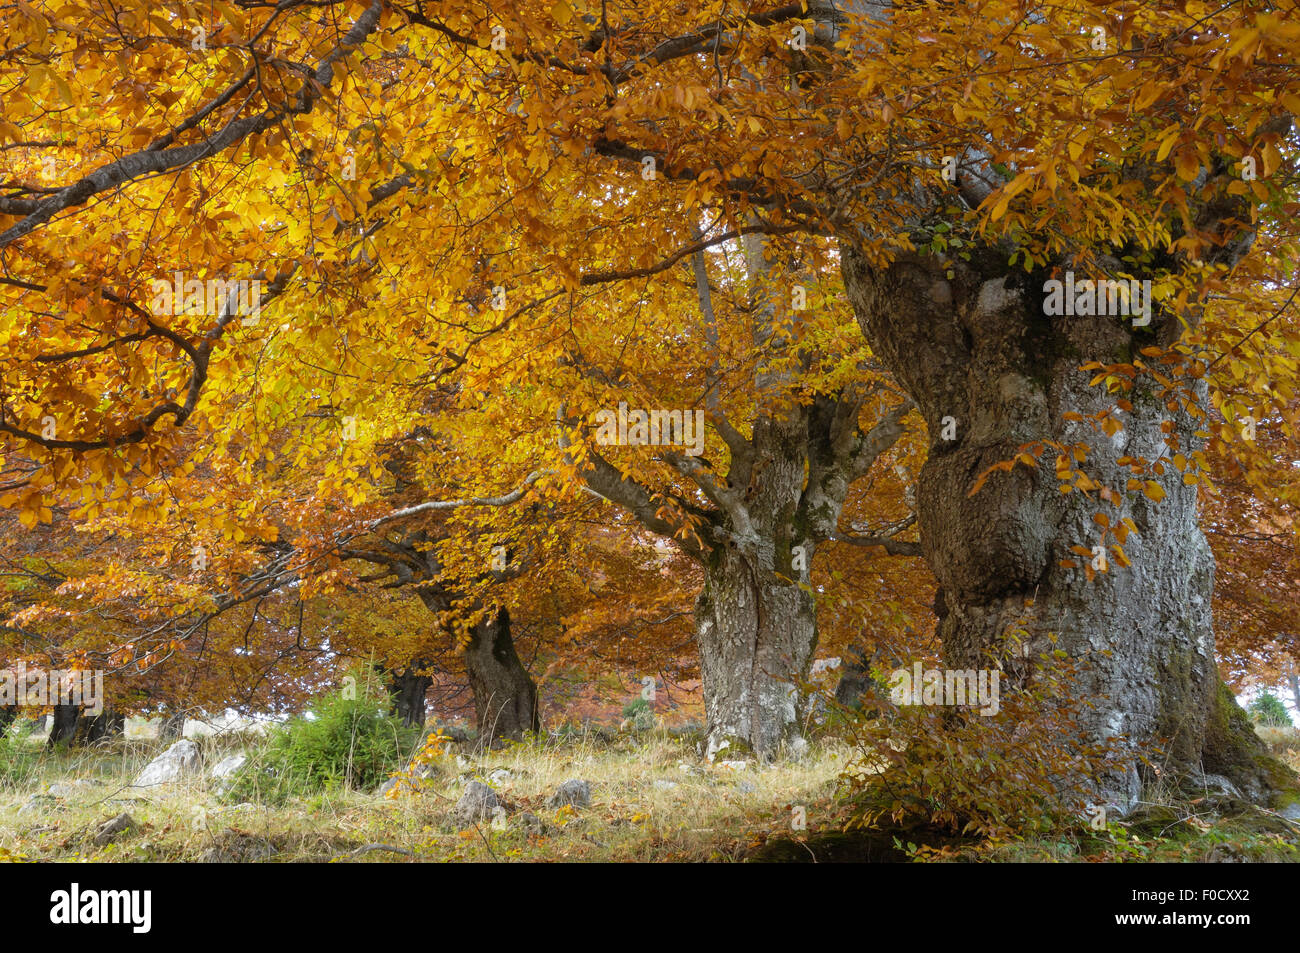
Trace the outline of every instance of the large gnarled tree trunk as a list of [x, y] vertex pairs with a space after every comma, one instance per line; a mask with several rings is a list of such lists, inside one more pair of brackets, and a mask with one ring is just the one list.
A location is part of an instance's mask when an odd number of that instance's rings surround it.
[[[536, 685], [515, 650], [509, 612], [503, 606], [488, 610], [468, 631], [468, 641], [463, 648], [463, 658], [474, 703], [478, 745], [484, 749], [504, 740], [521, 741], [526, 732], [539, 732], [541, 725]], [[421, 599], [432, 612], [441, 615], [447, 611], [451, 603], [451, 595], [440, 586], [426, 586], [418, 590]]]
[[711, 760], [731, 747], [735, 754], [752, 752], [764, 758], [798, 751], [804, 746], [800, 733], [799, 680], [806, 677], [818, 639], [816, 612], [811, 593], [802, 586], [816, 541], [798, 516], [807, 450], [806, 441], [776, 439], [776, 428], [764, 421], [754, 436], [769, 464], [755, 483], [753, 497], [746, 509], [749, 525], [737, 528], [727, 514], [719, 514], [718, 541], [703, 559], [706, 583], [695, 604], [695, 618], [707, 728], [706, 756]]
[[[705, 396], [710, 421], [730, 451], [725, 473], [712, 468], [699, 458], [660, 449], [658, 456], [696, 484], [711, 504], [707, 509], [679, 499], [671, 506], [590, 448], [582, 473], [590, 490], [627, 508], [645, 527], [671, 540], [705, 571], [705, 585], [694, 605], [707, 729], [705, 757], [756, 755], [760, 760], [800, 755], [806, 744], [801, 733], [801, 683], [806, 677], [818, 640], [815, 603], [807, 579], [817, 545], [833, 538], [866, 545], [894, 545], [891, 540], [838, 536], [837, 527], [848, 489], [903, 434], [902, 421], [912, 403], [879, 404], [880, 418], [867, 432], [858, 421], [871, 392], [866, 387], [818, 394], [808, 401], [788, 398], [796, 382], [789, 372], [757, 372], [753, 386], [763, 396], [746, 437], [730, 423], [712, 389]], [[794, 343], [781, 340], [784, 310], [766, 291], [754, 297], [753, 310], [760, 316], [759, 333], [774, 354]], [[693, 256], [697, 291], [706, 332], [715, 325], [711, 292], [703, 254]], [[760, 288], [770, 264], [761, 241], [755, 236], [744, 245], [753, 288]], [[691, 526], [672, 510], [690, 510]]]
[[536, 685], [518, 657], [512, 637], [509, 613], [505, 607], [500, 607], [471, 628], [469, 642], [464, 651], [463, 656], [474, 699], [479, 743], [484, 748], [502, 740], [520, 741], [527, 732], [538, 732], [541, 728]]
[[[868, 433], [858, 430], [863, 394], [818, 395], [812, 402], [755, 420], [752, 437], [741, 437], [720, 415], [715, 418], [731, 447], [731, 461], [724, 481], [687, 457], [663, 455], [699, 484], [715, 507], [695, 514], [705, 518], [702, 534], [682, 534], [649, 492], [596, 453], [590, 454], [584, 476], [592, 490], [629, 508], [646, 527], [671, 539], [705, 570], [705, 584], [694, 609], [707, 725], [705, 757], [755, 755], [762, 760], [799, 755], [806, 745], [801, 733], [800, 694], [818, 639], [815, 605], [807, 579], [817, 545], [838, 536], [836, 529], [847, 490], [902, 433], [901, 420], [912, 404], [894, 406]], [[845, 541], [873, 545], [893, 545], [891, 540], [853, 537]]]
[[[1140, 330], [1116, 316], [1044, 316], [1042, 272], [1029, 275], [993, 265], [957, 265], [918, 255], [902, 256], [885, 268], [873, 267], [851, 247], [843, 247], [843, 272], [850, 299], [872, 348], [892, 367], [925, 416], [933, 439], [919, 480], [918, 513], [923, 548], [941, 587], [939, 628], [946, 663], [956, 668], [985, 668], [988, 650], [1012, 628], [1027, 632], [1029, 658], [1048, 648], [1051, 634], [1069, 655], [1086, 661], [1082, 693], [1096, 698], [1097, 708], [1081, 710], [1083, 735], [1092, 742], [1122, 736], [1132, 755], [1118, 775], [1098, 780], [1102, 793], [1124, 808], [1134, 804], [1144, 781], [1138, 752], [1163, 749], [1156, 762], [1172, 775], [1224, 774], [1257, 798], [1267, 789], [1269, 767], [1249, 726], [1233, 716], [1236, 706], [1216, 671], [1211, 611], [1214, 558], [1197, 522], [1196, 488], [1184, 485], [1181, 472], [1166, 461], [1162, 475], [1147, 474], [1165, 493], [1160, 503], [1125, 487], [1131, 473], [1120, 457], [1155, 459], [1172, 455], [1163, 438], [1172, 434], [1185, 455], [1198, 447], [1197, 424], [1181, 406], [1171, 409], [1143, 379], [1127, 396], [1134, 406], [1113, 438], [1098, 436], [1089, 424], [1065, 416], [1096, 414], [1114, 405], [1117, 396], [1091, 384], [1082, 363], [1127, 363], [1144, 344], [1171, 341], [1179, 329], [1171, 317]], [[1090, 444], [1085, 472], [1121, 494], [1118, 508], [1079, 492], [1061, 494], [1049, 451], [1040, 467], [994, 473], [979, 492], [969, 495], [977, 477], [996, 462], [1013, 459], [1023, 445], [1042, 440]], [[1131, 567], [1118, 565], [1106, 539], [1109, 568], [1090, 582], [1072, 546], [1100, 546], [1098, 511], [1114, 526], [1128, 516], [1139, 530], [1124, 543]]]
[[125, 728], [125, 716], [119, 712], [105, 708], [100, 714], [89, 716], [82, 714], [76, 728], [74, 743], [85, 745], [91, 745], [123, 736]]

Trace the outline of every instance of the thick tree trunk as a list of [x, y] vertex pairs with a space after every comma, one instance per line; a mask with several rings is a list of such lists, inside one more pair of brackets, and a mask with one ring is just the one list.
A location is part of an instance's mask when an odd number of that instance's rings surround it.
[[[707, 721], [706, 756], [755, 754], [761, 761], [781, 756], [799, 757], [807, 745], [800, 733], [805, 681], [818, 639], [815, 604], [807, 579], [817, 544], [835, 537], [847, 490], [903, 432], [901, 420], [911, 409], [910, 401], [893, 406], [867, 433], [860, 430], [860, 416], [869, 395], [866, 387], [807, 396], [791, 358], [806, 344], [791, 330], [799, 323], [780, 281], [771, 281], [782, 251], [767, 246], [762, 236], [754, 232], [741, 241], [750, 285], [750, 315], [755, 321], [755, 342], [766, 358], [752, 380], [759, 399], [748, 436], [730, 422], [713, 384], [703, 397], [715, 430], [729, 450], [726, 474], [696, 456], [665, 453], [662, 457], [696, 485], [708, 507], [684, 506], [690, 517], [665, 516], [658, 496], [590, 449], [583, 477], [594, 492], [629, 509], [648, 529], [671, 539], [705, 570], [705, 584], [694, 609]], [[701, 251], [692, 258], [703, 326], [712, 329], [716, 322], [706, 258]]]
[[862, 695], [870, 690], [877, 690], [881, 688], [872, 674], [872, 667], [878, 663], [880, 654], [878, 649], [869, 651], [864, 647], [849, 649], [845, 654], [841, 676], [837, 684], [834, 695], [836, 703], [852, 710], [860, 710], [862, 706]]
[[[1171, 409], [1148, 378], [1127, 394], [1134, 410], [1119, 416], [1124, 428], [1111, 439], [1066, 414], [1092, 415], [1114, 405], [1117, 396], [1090, 385], [1084, 362], [1129, 363], [1143, 345], [1172, 342], [1179, 331], [1176, 320], [1164, 317], [1141, 330], [1117, 316], [1043, 316], [1043, 273], [1025, 274], [995, 263], [963, 265], [915, 255], [875, 269], [850, 247], [841, 248], [846, 288], [866, 337], [918, 404], [930, 428], [933, 444], [919, 480], [918, 513], [923, 548], [941, 587], [939, 628], [946, 664], [958, 669], [988, 667], [987, 652], [1012, 629], [1028, 634], [1024, 658], [1037, 658], [1054, 634], [1069, 656], [1086, 660], [1082, 693], [1095, 697], [1097, 708], [1081, 710], [1083, 736], [1093, 742], [1122, 735], [1131, 757], [1118, 775], [1098, 780], [1101, 793], [1126, 809], [1139, 797], [1143, 777], [1138, 754], [1150, 745], [1164, 749], [1157, 762], [1171, 775], [1225, 774], [1254, 797], [1261, 797], [1269, 785], [1260, 745], [1221, 682], [1216, 666], [1210, 607], [1215, 562], [1197, 522], [1196, 488], [1184, 485], [1163, 438], [1172, 434], [1187, 457], [1199, 446], [1196, 421], [1180, 406]], [[994, 463], [1014, 458], [1022, 445], [1044, 440], [1091, 445], [1082, 470], [1117, 493], [1118, 506], [1098, 501], [1098, 493], [1060, 493], [1050, 450], [1039, 467], [994, 473], [978, 494], [969, 495], [976, 478]], [[1105, 538], [1108, 569], [1089, 582], [1083, 566], [1093, 558], [1074, 555], [1069, 547], [1101, 545], [1098, 512], [1114, 526], [1127, 516], [1138, 526], [1123, 546], [1133, 565], [1123, 569]], [[1119, 458], [1163, 458], [1163, 475], [1143, 475], [1161, 486], [1163, 502], [1125, 488], [1130, 472]]]
[[470, 640], [464, 651], [464, 660], [474, 699], [479, 746], [486, 748], [502, 740], [520, 741], [526, 732], [539, 732], [541, 727], [536, 685], [518, 657], [513, 641], [508, 611], [502, 607], [488, 615], [470, 630]]
[[427, 707], [426, 697], [433, 680], [431, 676], [418, 673], [423, 664], [414, 662], [404, 670], [390, 672], [388, 689], [392, 702], [395, 716], [408, 725], [421, 728], [425, 723]]
[[2, 739], [17, 716], [18, 710], [16, 706], [0, 706], [0, 737]]
[[125, 716], [106, 708], [99, 715], [90, 717], [81, 716], [75, 730], [74, 744], [93, 744], [123, 735], [125, 724]]
[[51, 748], [60, 743], [74, 743], [78, 724], [81, 716], [79, 705], [53, 705], [53, 711], [51, 729], [47, 739], [47, 747]]
[[816, 450], [828, 431], [817, 412], [833, 405], [826, 403], [792, 410], [783, 417], [764, 417], [755, 423], [752, 443], [754, 458], [761, 461], [749, 476], [743, 504], [719, 512], [713, 548], [703, 562], [706, 582], [694, 608], [707, 722], [706, 757], [753, 754], [762, 760], [801, 754], [806, 744], [801, 736], [800, 681], [806, 677], [818, 639], [815, 604], [806, 583], [816, 544], [834, 531], [848, 480], [824, 480]]
[[743, 757], [751, 753], [765, 760], [784, 755], [798, 755], [804, 746], [801, 731], [799, 680], [806, 675], [818, 640], [814, 601], [806, 590], [773, 572], [768, 555], [720, 548], [706, 567], [706, 584], [695, 605], [696, 636], [700, 654], [704, 703], [707, 719], [706, 758]]

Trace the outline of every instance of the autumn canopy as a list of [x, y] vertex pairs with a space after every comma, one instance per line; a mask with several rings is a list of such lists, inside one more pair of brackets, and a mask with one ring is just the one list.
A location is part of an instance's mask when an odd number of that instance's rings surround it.
[[210, 2], [20, 0], [4, 7], [0, 59], [0, 490], [6, 563], [22, 583], [7, 591], [0, 657], [108, 668], [122, 711], [236, 704], [290, 708], [347, 660], [377, 660], [421, 719], [431, 672], [465, 679], [480, 727], [515, 738], [543, 724], [533, 663], [699, 673], [709, 756], [744, 746], [761, 757], [799, 756], [809, 721], [801, 684], [817, 654], [873, 650], [885, 669], [927, 656], [958, 669], [1002, 669], [1007, 692], [1033, 689], [1039, 658], [1075, 663], [1079, 744], [1121, 749], [1096, 786], [1120, 805], [1138, 799], [1154, 749], [1172, 775], [1223, 774], [1262, 802], [1288, 780], [1258, 748], [1224, 682], [1296, 665], [1300, 325], [1295, 308], [1300, 22], [1295, 3], [734, 2]]

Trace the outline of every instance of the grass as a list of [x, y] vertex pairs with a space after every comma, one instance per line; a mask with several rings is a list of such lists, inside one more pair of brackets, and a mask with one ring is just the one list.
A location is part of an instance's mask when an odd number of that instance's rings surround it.
[[[439, 773], [417, 793], [388, 798], [347, 790], [293, 797], [280, 806], [254, 802], [232, 805], [204, 775], [146, 791], [129, 788], [133, 776], [166, 745], [153, 740], [120, 740], [92, 750], [45, 753], [34, 747], [28, 769], [9, 777], [0, 772], [0, 859], [67, 861], [331, 861], [335, 862], [578, 861], [740, 861], [765, 855], [786, 860], [854, 856], [840, 831], [848, 810], [836, 798], [837, 778], [851, 751], [832, 738], [816, 742], [803, 762], [737, 771], [701, 764], [688, 741], [654, 730], [603, 743], [590, 735], [519, 745], [476, 757], [453, 746], [433, 760]], [[919, 860], [973, 859], [991, 861], [1198, 861], [1210, 859], [1300, 860], [1300, 828], [1259, 813], [1221, 818], [1207, 803], [1156, 806], [1098, 832], [1083, 824], [1054, 836], [1000, 843], [919, 845], [885, 831], [874, 838]], [[462, 781], [480, 779], [492, 787], [510, 812], [503, 825], [486, 822], [462, 831], [452, 817]], [[593, 801], [588, 809], [548, 808], [545, 801], [560, 783], [573, 777], [590, 781]], [[255, 742], [247, 736], [198, 739], [207, 766]], [[105, 845], [92, 840], [100, 824], [125, 811], [137, 825]], [[1268, 741], [1282, 757], [1300, 751], [1295, 731]], [[792, 831], [793, 806], [804, 806], [807, 830]], [[521, 823], [526, 811], [546, 825], [543, 834]]]
[[[808, 832], [817, 831], [818, 804], [828, 807], [845, 752], [830, 742], [802, 763], [736, 771], [699, 764], [692, 747], [658, 731], [605, 744], [585, 737], [554, 744], [517, 745], [476, 758], [451, 750], [434, 762], [440, 773], [418, 793], [389, 798], [347, 790], [297, 797], [278, 807], [263, 803], [229, 804], [207, 778], [195, 776], [148, 792], [127, 787], [134, 776], [163, 746], [156, 742], [117, 742], [95, 750], [41, 755], [36, 772], [20, 784], [0, 784], [0, 855], [35, 860], [123, 860], [194, 861], [213, 850], [235, 860], [254, 843], [257, 852], [270, 845], [275, 861], [507, 860], [735, 860], [770, 834], [790, 831], [791, 803], [807, 804]], [[461, 831], [452, 818], [460, 783], [471, 778], [489, 783], [511, 811], [504, 830], [489, 822]], [[593, 801], [589, 809], [547, 808], [545, 802], [560, 783], [574, 777], [590, 781]], [[97, 848], [89, 839], [100, 824], [125, 810], [139, 825], [110, 844]], [[241, 748], [237, 742], [204, 739], [206, 765]], [[518, 818], [523, 812], [533, 813], [547, 828], [542, 836], [525, 830]], [[88, 782], [58, 798], [48, 797], [49, 785]], [[381, 843], [410, 853], [374, 848], [350, 857], [349, 852]], [[39, 807], [18, 813], [35, 796]], [[741, 781], [755, 787], [742, 792]]]

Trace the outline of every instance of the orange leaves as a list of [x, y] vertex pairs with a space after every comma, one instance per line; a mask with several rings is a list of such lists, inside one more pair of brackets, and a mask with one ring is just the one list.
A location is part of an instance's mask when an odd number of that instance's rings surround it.
[[1039, 465], [1039, 458], [1045, 451], [1050, 444], [1046, 442], [1039, 442], [1026, 445], [1011, 459], [997, 462], [991, 465], [978, 476], [973, 486], [968, 492], [968, 496], [974, 496], [984, 485], [993, 472], [1011, 472], [1016, 465], [1022, 465], [1033, 469]]
[[1175, 169], [1180, 179], [1189, 182], [1196, 178], [1201, 166], [1201, 158], [1195, 148], [1180, 149], [1176, 156]]

